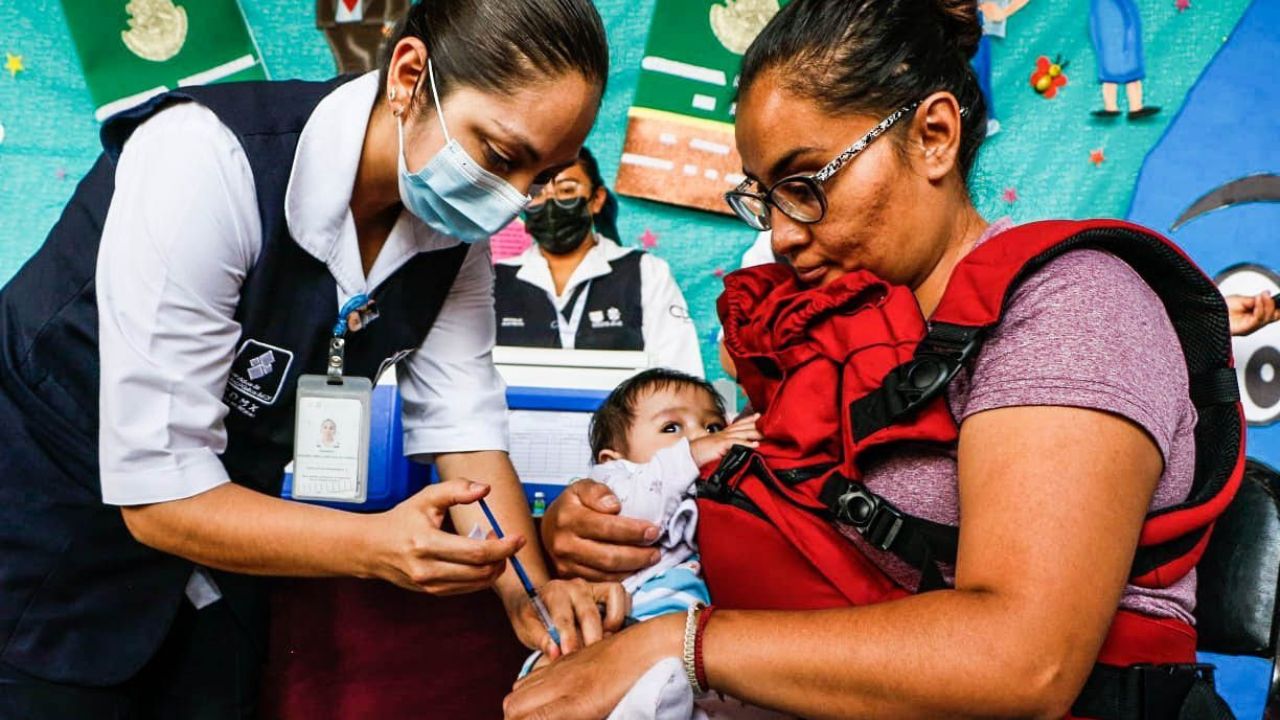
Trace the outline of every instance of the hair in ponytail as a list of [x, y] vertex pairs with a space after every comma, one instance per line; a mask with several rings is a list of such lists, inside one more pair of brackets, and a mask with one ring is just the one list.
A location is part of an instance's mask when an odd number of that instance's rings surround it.
[[766, 71], [782, 71], [791, 90], [818, 103], [825, 111], [886, 115], [940, 90], [954, 94], [964, 113], [959, 158], [960, 169], [967, 175], [986, 136], [987, 109], [975, 73], [969, 63], [982, 39], [976, 0], [793, 0], [770, 21], [744, 55], [739, 84], [741, 94]]
[[600, 212], [594, 214], [594, 226], [596, 231], [602, 235], [620, 243], [620, 238], [616, 223], [618, 214], [618, 203], [616, 197], [608, 188], [600, 171], [598, 163], [594, 156], [587, 147], [583, 146], [579, 152], [578, 163], [591, 181], [593, 193], [597, 188], [603, 189], [606, 194], [606, 199]]
[[[412, 5], [384, 48], [378, 97], [384, 95], [391, 48], [407, 36], [421, 39], [430, 54], [440, 94], [444, 96], [456, 84], [493, 92], [506, 92], [543, 77], [575, 71], [600, 88], [602, 97], [608, 74], [608, 47], [603, 23], [591, 0], [420, 0]], [[423, 107], [431, 107], [429, 92], [418, 91]]]

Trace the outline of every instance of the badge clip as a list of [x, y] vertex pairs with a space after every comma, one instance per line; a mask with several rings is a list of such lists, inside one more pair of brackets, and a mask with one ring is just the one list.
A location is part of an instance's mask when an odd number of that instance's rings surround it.
[[342, 337], [335, 337], [331, 339], [329, 357], [327, 365], [327, 375], [331, 384], [341, 384], [344, 367], [345, 353], [345, 339]]
[[366, 501], [370, 439], [370, 425], [373, 386], [370, 379], [360, 376], [344, 377], [346, 333], [360, 331], [377, 317], [372, 301], [361, 293], [344, 303], [334, 324], [323, 375], [303, 375], [298, 379], [294, 435], [294, 463], [292, 496], [297, 499], [358, 504]]

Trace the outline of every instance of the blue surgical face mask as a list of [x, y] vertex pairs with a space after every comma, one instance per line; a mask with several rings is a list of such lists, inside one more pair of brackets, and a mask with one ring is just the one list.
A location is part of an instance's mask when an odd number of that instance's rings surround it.
[[402, 201], [406, 208], [434, 230], [468, 243], [486, 239], [511, 222], [529, 202], [529, 198], [518, 191], [504, 179], [490, 172], [474, 161], [456, 139], [451, 138], [445, 124], [430, 59], [428, 59], [429, 80], [437, 114], [447, 143], [420, 172], [408, 172], [405, 156], [403, 119], [398, 117], [399, 133], [399, 190]]

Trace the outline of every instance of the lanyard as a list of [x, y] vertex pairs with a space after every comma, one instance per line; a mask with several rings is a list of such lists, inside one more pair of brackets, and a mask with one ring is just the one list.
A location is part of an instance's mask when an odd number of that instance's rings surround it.
[[570, 312], [566, 315], [562, 309], [558, 321], [565, 324], [561, 333], [562, 346], [568, 348], [576, 346], [576, 342], [571, 343], [576, 337], [585, 307], [587, 299], [593, 280], [589, 280], [578, 286], [570, 300], [571, 307], [566, 307]]
[[[378, 317], [375, 304], [367, 294], [362, 293], [354, 296], [345, 302], [340, 310], [332, 332], [333, 336], [330, 342], [327, 375], [332, 380], [340, 379], [343, 373], [345, 357], [345, 336], [349, 329], [354, 332], [362, 329]], [[357, 316], [354, 320], [352, 314]]]

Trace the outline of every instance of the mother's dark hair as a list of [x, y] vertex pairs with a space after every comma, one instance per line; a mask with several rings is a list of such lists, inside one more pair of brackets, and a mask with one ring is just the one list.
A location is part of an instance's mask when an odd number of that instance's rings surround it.
[[986, 105], [970, 62], [981, 38], [976, 0], [793, 0], [770, 21], [744, 55], [739, 85], [742, 94], [764, 73], [775, 70], [781, 73], [783, 87], [817, 103], [825, 112], [866, 114], [881, 117], [941, 90], [952, 93], [965, 113], [958, 159], [962, 172], [967, 176], [986, 134]]
[[[608, 71], [608, 45], [602, 21], [591, 0], [422, 0], [412, 5], [386, 45], [380, 75], [379, 98], [385, 94], [391, 49], [406, 36], [421, 40], [429, 53], [441, 97], [456, 84], [491, 92], [510, 92], [537, 79], [575, 71], [604, 92]], [[425, 77], [414, 91], [425, 108], [431, 106], [429, 93], [422, 93]]]

